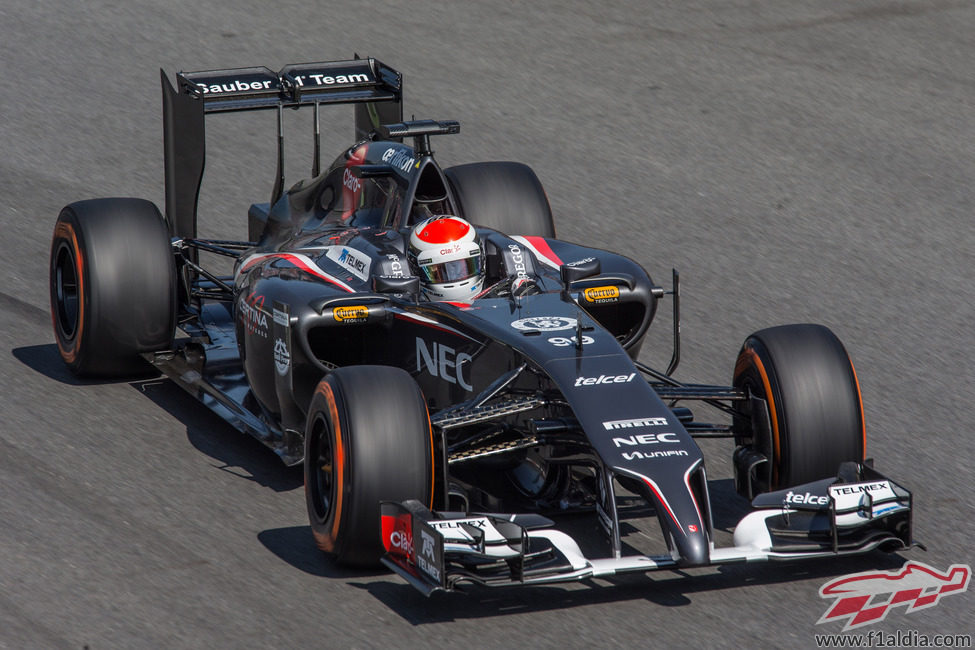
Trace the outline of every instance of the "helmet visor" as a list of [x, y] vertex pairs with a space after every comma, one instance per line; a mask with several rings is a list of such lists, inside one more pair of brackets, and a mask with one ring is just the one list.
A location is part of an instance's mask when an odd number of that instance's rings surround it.
[[420, 266], [420, 272], [426, 281], [435, 284], [448, 284], [465, 280], [471, 277], [480, 275], [482, 267], [481, 255], [476, 255], [472, 257]]

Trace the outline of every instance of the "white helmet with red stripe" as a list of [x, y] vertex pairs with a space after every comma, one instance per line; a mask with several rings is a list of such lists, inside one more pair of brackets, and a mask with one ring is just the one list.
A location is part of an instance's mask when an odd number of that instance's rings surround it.
[[420, 277], [422, 293], [431, 300], [468, 302], [481, 291], [484, 281], [484, 257], [479, 238], [474, 227], [464, 219], [449, 215], [439, 215], [421, 221], [413, 228], [410, 238], [408, 257], [412, 272]]

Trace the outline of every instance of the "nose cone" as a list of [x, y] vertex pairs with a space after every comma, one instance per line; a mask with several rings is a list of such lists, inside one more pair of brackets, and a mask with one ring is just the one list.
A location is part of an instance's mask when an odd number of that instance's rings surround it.
[[655, 482], [644, 476], [644, 483], [648, 489], [643, 492], [646, 499], [654, 505], [665, 532], [669, 534], [678, 555], [677, 562], [680, 567], [707, 566], [710, 562], [709, 543], [703, 517], [688, 486], [680, 479], [671, 481], [668, 487], [673, 488], [665, 494]]
[[710, 562], [709, 553], [709, 544], [705, 532], [699, 528], [696, 533], [684, 530], [682, 536], [679, 531], [672, 531], [679, 556], [678, 565], [682, 567], [708, 566]]

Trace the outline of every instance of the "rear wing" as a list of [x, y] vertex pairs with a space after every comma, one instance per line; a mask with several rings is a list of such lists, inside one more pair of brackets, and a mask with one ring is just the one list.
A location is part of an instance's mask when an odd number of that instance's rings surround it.
[[351, 60], [287, 65], [276, 73], [265, 67], [258, 67], [178, 73], [174, 87], [165, 71], [160, 70], [163, 97], [166, 215], [171, 234], [183, 238], [195, 238], [197, 230], [197, 205], [205, 161], [205, 116], [211, 113], [277, 109], [278, 115], [278, 166], [271, 199], [272, 205], [282, 196], [284, 184], [283, 137], [283, 108], [315, 108], [315, 145], [313, 176], [321, 171], [319, 106], [336, 104], [355, 104], [355, 135], [357, 141], [367, 138], [382, 125], [402, 122], [402, 74], [372, 58]]

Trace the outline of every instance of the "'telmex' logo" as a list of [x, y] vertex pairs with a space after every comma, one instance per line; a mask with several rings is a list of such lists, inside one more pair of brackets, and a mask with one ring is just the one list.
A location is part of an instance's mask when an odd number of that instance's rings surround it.
[[604, 286], [602, 287], [594, 287], [585, 289], [583, 293], [587, 302], [595, 303], [610, 302], [616, 302], [620, 296], [620, 292], [617, 286]]

